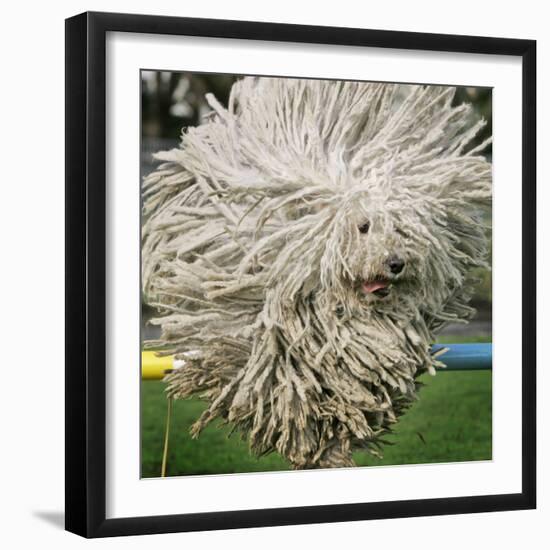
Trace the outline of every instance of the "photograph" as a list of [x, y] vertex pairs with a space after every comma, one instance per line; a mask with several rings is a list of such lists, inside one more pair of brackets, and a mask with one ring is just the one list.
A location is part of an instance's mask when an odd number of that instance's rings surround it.
[[66, 267], [65, 322], [65, 526], [68, 531], [90, 538], [305, 525], [391, 520], [535, 509], [536, 501], [536, 203], [536, 41], [519, 32], [510, 39], [483, 29], [476, 35], [436, 27], [430, 32], [401, 28], [319, 25], [307, 15], [300, 23], [119, 13], [85, 12], [66, 19], [65, 186]]
[[140, 71], [140, 181], [134, 182], [141, 196], [141, 366], [140, 405], [141, 479], [319, 469], [350, 468], [491, 461], [493, 457], [492, 292], [492, 142], [493, 88], [411, 82], [358, 81], [191, 72], [145, 68]]
[[550, 37], [544, 3], [500, 4], [466, 0], [449, 8], [434, 0], [386, 3], [276, 2], [83, 2], [8, 3], [4, 9], [3, 108], [3, 278], [5, 321], [2, 453], [2, 547], [7, 549], [130, 550], [338, 550], [345, 545], [389, 550], [542, 550], [550, 527], [550, 475], [540, 475], [550, 460], [550, 400], [544, 399], [545, 328], [550, 327], [550, 296], [543, 268], [550, 267], [550, 188], [549, 151]]

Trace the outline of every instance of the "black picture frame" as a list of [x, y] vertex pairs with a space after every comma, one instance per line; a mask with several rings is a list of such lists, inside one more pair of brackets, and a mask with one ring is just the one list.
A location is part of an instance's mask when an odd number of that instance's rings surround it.
[[[84, 13], [66, 20], [66, 507], [66, 530], [87, 537], [99, 537], [314, 523], [527, 509], [536, 507], [536, 394], [535, 389], [536, 335], [536, 206], [536, 41], [526, 40], [264, 23], [104, 13]], [[522, 489], [521, 493], [466, 497], [318, 506], [106, 519], [106, 438], [106, 378], [105, 363], [106, 341], [106, 205], [105, 148], [106, 126], [105, 96], [106, 88], [105, 45], [107, 31], [228, 38], [336, 45], [346, 45], [515, 56], [521, 58], [523, 74], [522, 169], [522, 208], [523, 218], [522, 271], [523, 277], [522, 300]]]

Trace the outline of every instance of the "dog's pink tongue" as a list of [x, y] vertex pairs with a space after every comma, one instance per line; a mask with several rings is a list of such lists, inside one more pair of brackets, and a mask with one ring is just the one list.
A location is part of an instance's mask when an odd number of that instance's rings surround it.
[[363, 283], [363, 290], [367, 293], [372, 293], [380, 289], [385, 288], [389, 285], [388, 284], [387, 282], [380, 280], [376, 280], [378, 281], [367, 282]]

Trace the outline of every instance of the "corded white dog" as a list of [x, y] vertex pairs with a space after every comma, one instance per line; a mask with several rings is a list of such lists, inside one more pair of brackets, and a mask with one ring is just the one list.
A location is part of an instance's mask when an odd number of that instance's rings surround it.
[[144, 183], [143, 269], [144, 293], [160, 313], [152, 322], [162, 326], [161, 345], [187, 362], [167, 377], [168, 395], [178, 398], [201, 395], [209, 406], [191, 429], [194, 435], [216, 417], [227, 421], [246, 436], [254, 453], [280, 452], [295, 468], [353, 466], [352, 452], [361, 448], [377, 455], [391, 426], [417, 397], [418, 376], [441, 365], [429, 352], [436, 331], [447, 323], [470, 318], [471, 269], [485, 264], [488, 243], [481, 212], [491, 202], [491, 166], [480, 153], [488, 141], [473, 149], [469, 144], [485, 122], [472, 122], [470, 105], [452, 106], [455, 88], [293, 79], [246, 78], [233, 85], [227, 110], [207, 95], [213, 113], [205, 123], [182, 134], [181, 148], [155, 155], [164, 162]]

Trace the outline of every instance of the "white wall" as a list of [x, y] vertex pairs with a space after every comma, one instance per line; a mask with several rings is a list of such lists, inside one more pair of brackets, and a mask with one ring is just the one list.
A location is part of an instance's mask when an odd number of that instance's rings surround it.
[[[376, 3], [345, 0], [327, 3], [280, 0], [267, 3], [236, 0], [129, 2], [117, 1], [8, 2], [3, 7], [0, 55], [0, 69], [12, 78], [0, 81], [0, 130], [2, 166], [0, 173], [0, 235], [3, 258], [0, 264], [2, 341], [0, 401], [0, 512], [2, 519], [0, 539], [8, 548], [29, 547], [81, 548], [85, 541], [62, 531], [63, 489], [63, 287], [63, 272], [64, 40], [64, 18], [88, 9], [143, 13], [464, 34], [538, 39], [539, 53], [539, 182], [549, 181], [549, 162], [542, 155], [550, 149], [550, 112], [546, 100], [550, 93], [550, 41], [543, 1], [526, 0], [510, 4], [463, 0], [448, 7], [444, 1], [397, 1]], [[424, 549], [513, 548], [548, 540], [550, 489], [546, 468], [539, 468], [539, 510], [532, 511], [279, 528], [115, 539], [86, 543], [113, 548], [181, 547], [226, 548], [332, 547], [353, 544], [359, 547]], [[541, 399], [550, 378], [544, 370], [544, 357], [539, 363], [539, 464], [549, 463], [550, 406]], [[549, 293], [542, 280], [550, 259], [550, 251], [539, 244], [539, 311], [550, 308]], [[550, 216], [542, 217], [550, 200], [548, 186], [539, 186], [539, 243], [544, 243], [550, 232]], [[549, 324], [539, 314], [539, 338], [542, 343]]]

